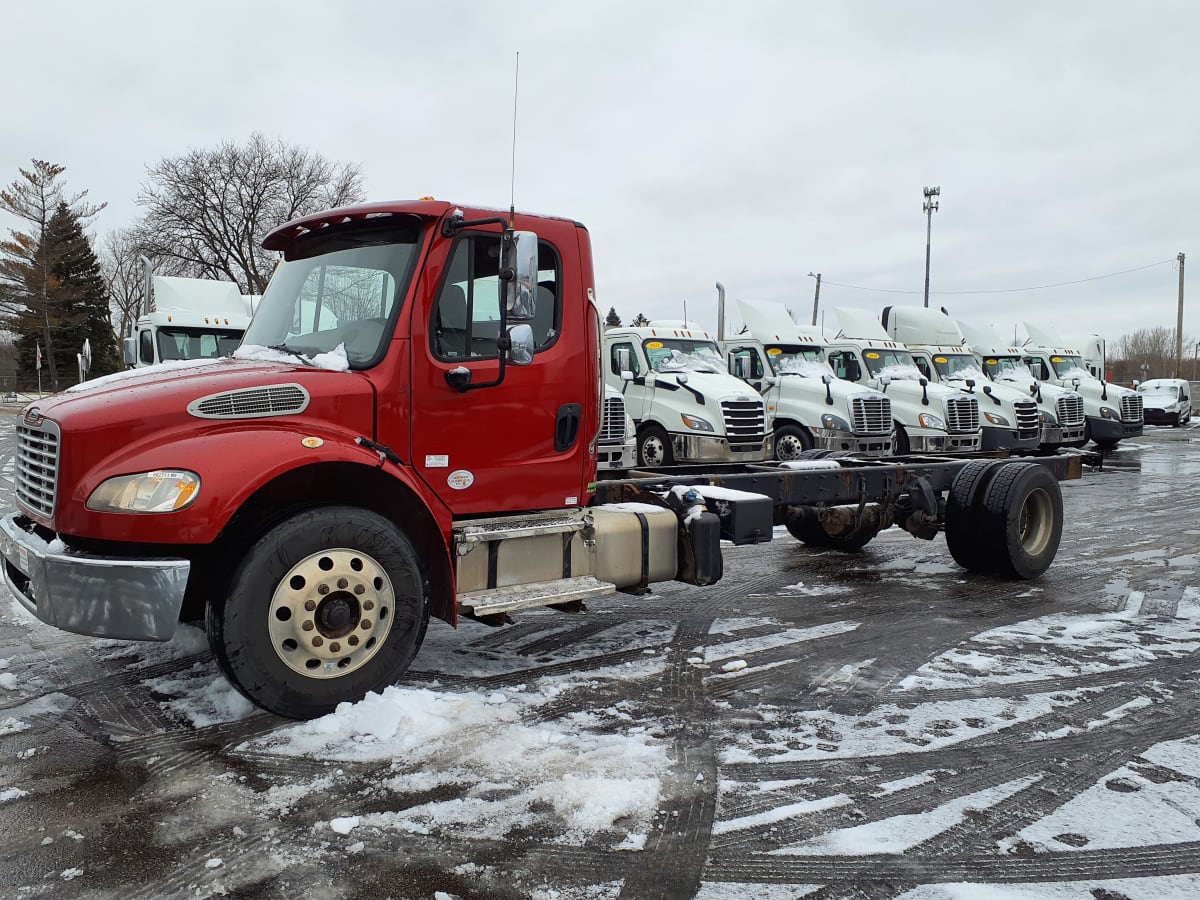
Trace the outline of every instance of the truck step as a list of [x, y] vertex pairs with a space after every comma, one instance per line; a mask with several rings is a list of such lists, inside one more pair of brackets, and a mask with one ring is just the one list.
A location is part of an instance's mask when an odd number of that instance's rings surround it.
[[454, 526], [454, 539], [459, 548], [459, 555], [464, 555], [473, 544], [550, 534], [579, 532], [587, 525], [583, 512], [572, 512], [549, 515], [502, 517], [459, 524]]
[[463, 612], [476, 616], [483, 616], [582, 600], [614, 593], [616, 589], [614, 584], [599, 580], [591, 576], [581, 576], [548, 581], [508, 586], [459, 594], [458, 603]]

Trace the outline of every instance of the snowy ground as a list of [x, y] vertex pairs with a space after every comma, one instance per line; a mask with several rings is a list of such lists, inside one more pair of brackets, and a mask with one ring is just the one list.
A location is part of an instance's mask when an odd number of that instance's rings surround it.
[[[1064, 489], [1068, 521], [1058, 561], [1042, 579], [1021, 584], [968, 575], [951, 563], [941, 539], [926, 544], [892, 529], [852, 558], [804, 548], [782, 533], [768, 546], [729, 549], [725, 581], [710, 590], [667, 584], [650, 597], [605, 599], [583, 614], [532, 611], [505, 628], [433, 626], [412, 671], [395, 687], [311, 723], [293, 723], [258, 712], [219, 678], [200, 631], [186, 628], [164, 646], [87, 640], [33, 623], [5, 594], [0, 605], [0, 896], [172, 897], [245, 896], [540, 898], [691, 897], [707, 900], [857, 897], [948, 898], [1188, 898], [1200, 895], [1200, 526], [1200, 431], [1160, 429]], [[0, 500], [6, 500], [11, 477], [11, 438], [0, 437]]]

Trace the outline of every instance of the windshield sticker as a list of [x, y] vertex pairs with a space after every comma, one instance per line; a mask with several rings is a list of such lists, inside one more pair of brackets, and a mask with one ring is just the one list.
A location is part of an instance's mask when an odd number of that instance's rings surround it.
[[867, 359], [875, 360], [880, 359], [880, 354], [875, 352], [867, 352], [864, 354]]
[[1057, 357], [1057, 356], [1051, 358], [1051, 362], [1054, 363], [1059, 363], [1063, 362], [1063, 361], [1062, 357]]
[[645, 344], [645, 349], [660, 349], [664, 346], [662, 342], [658, 341], [650, 341]]
[[469, 470], [459, 469], [450, 473], [447, 478], [447, 483], [449, 487], [455, 490], [464, 490], [472, 486], [475, 476]]
[[993, 366], [998, 364], [996, 359], [988, 359], [984, 361], [988, 366]]
[[939, 356], [934, 358], [934, 362], [940, 364], [946, 364], [948, 360], [944, 357]]
[[776, 347], [772, 347], [767, 349], [767, 354], [772, 357], [781, 355], [783, 352], [781, 348]]

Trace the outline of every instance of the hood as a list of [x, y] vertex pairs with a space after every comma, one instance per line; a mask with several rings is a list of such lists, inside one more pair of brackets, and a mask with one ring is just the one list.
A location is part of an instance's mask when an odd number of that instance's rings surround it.
[[[889, 383], [883, 393], [895, 401], [901, 399], [910, 402], [920, 403], [923, 395], [923, 390], [920, 382], [907, 380], [897, 380]], [[924, 388], [931, 402], [939, 402], [944, 398], [950, 396], [970, 396], [964, 391], [945, 385], [931, 382]]]
[[796, 325], [783, 304], [772, 302], [737, 300], [739, 311], [751, 335], [764, 344], [788, 344], [819, 345], [825, 342], [819, 328]]
[[750, 386], [735, 376], [725, 373], [688, 372], [656, 372], [656, 384], [666, 383], [673, 385], [679, 383], [679, 375], [685, 376], [686, 386], [683, 390], [691, 389], [700, 392], [707, 401], [718, 401], [733, 396], [744, 397], [748, 399], [761, 399], [758, 393]]

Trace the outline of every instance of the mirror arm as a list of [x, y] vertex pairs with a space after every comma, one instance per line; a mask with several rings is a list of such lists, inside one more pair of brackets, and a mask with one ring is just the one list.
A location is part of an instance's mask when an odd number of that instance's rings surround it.
[[453, 237], [466, 228], [494, 224], [498, 224], [508, 229], [510, 222], [502, 217], [493, 217], [468, 221], [459, 216], [452, 215], [443, 221], [442, 232], [443, 237]]

